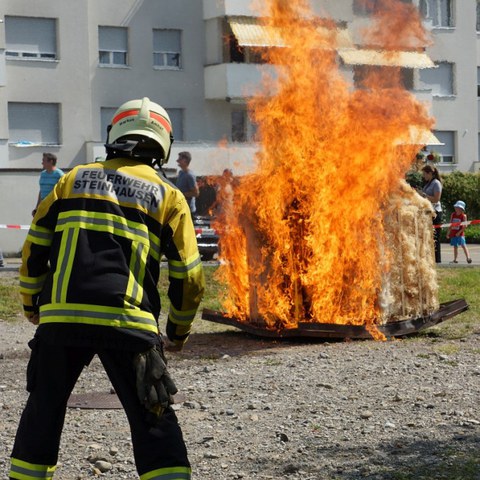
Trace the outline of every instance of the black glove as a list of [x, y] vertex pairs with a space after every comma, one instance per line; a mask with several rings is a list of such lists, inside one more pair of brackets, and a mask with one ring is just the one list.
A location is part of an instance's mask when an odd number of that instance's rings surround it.
[[160, 417], [164, 411], [173, 401], [172, 397], [178, 390], [167, 369], [167, 362], [161, 346], [155, 346], [147, 351], [137, 354], [134, 359], [134, 364], [136, 372], [136, 384], [137, 392], [140, 402], [151, 412]]

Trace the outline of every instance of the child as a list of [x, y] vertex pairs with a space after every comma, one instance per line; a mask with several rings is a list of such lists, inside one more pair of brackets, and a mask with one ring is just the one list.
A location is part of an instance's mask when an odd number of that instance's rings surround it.
[[458, 263], [457, 259], [458, 253], [458, 246], [461, 246], [466, 256], [467, 261], [470, 265], [472, 261], [466, 244], [464, 231], [466, 226], [460, 224], [467, 221], [467, 216], [465, 213], [466, 204], [462, 201], [457, 201], [454, 205], [454, 211], [451, 215], [450, 220], [451, 225], [446, 237], [450, 239], [450, 243], [454, 248], [454, 259], [452, 263]]

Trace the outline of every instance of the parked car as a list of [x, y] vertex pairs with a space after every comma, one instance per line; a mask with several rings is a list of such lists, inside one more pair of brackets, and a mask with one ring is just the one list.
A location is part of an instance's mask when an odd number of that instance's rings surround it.
[[194, 216], [194, 226], [200, 255], [202, 260], [209, 261], [213, 259], [216, 254], [218, 254], [218, 243], [219, 237], [215, 229], [211, 228], [211, 222], [212, 218], [208, 216]]

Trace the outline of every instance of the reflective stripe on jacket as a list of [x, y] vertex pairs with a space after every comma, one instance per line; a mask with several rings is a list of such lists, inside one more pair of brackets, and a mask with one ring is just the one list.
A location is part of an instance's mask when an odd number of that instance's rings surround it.
[[165, 255], [168, 261], [170, 287], [168, 293], [171, 305], [167, 327], [169, 338], [180, 344], [186, 340], [204, 290], [204, 278], [190, 211], [183, 194], [148, 165], [129, 159], [114, 159], [103, 162], [77, 166], [61, 178], [51, 193], [40, 203], [23, 247], [20, 274], [20, 287], [26, 315], [31, 316], [40, 309], [40, 323], [76, 323], [128, 328], [158, 333], [157, 321], [160, 311], [160, 298], [157, 288], [161, 256]]

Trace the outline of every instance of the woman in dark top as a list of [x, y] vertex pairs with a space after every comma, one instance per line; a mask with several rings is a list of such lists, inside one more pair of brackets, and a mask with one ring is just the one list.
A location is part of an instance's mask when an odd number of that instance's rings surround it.
[[[422, 169], [423, 178], [426, 183], [423, 187], [421, 192], [422, 196], [426, 198], [431, 202], [436, 214], [436, 215], [433, 219], [433, 224], [436, 225], [441, 224], [442, 220], [442, 208], [441, 203], [442, 185], [439, 173], [436, 167], [429, 165], [425, 165]], [[434, 232], [435, 258], [436, 263], [441, 263], [440, 236], [440, 229], [435, 227]]]

